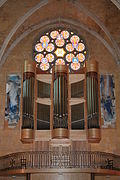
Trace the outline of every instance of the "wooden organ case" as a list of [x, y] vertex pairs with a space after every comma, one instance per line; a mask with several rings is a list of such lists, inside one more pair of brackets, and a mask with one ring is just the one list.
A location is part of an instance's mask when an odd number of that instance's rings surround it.
[[23, 74], [23, 81], [22, 104], [22, 117], [21, 134], [21, 138], [22, 142], [29, 143], [35, 141], [39, 141], [43, 140], [48, 141], [54, 144], [54, 142], [63, 142], [62, 140], [63, 138], [66, 144], [72, 141], [81, 141], [93, 143], [99, 142], [101, 138], [100, 127], [100, 102], [99, 77], [98, 64], [95, 60], [91, 60], [86, 62], [85, 67], [81, 68], [78, 72], [70, 74], [67, 65], [57, 65], [53, 67], [51, 74], [42, 72], [36, 67], [36, 63], [31, 61], [26, 61]]

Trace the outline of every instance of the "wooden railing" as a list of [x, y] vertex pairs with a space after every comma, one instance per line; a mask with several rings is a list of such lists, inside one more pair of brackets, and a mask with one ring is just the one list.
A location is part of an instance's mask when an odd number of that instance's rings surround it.
[[109, 153], [101, 152], [81, 151], [60, 152], [42, 151], [30, 151], [28, 152], [20, 152], [12, 154], [7, 155], [2, 157], [0, 157], [0, 174], [7, 171], [19, 170], [23, 169], [27, 171], [27, 170], [32, 169], [42, 170], [43, 169], [73, 169], [71, 168], [80, 169], [87, 169], [98, 170], [96, 169], [105, 170], [109, 170], [109, 172], [114, 170], [118, 172], [120, 171], [120, 156]]

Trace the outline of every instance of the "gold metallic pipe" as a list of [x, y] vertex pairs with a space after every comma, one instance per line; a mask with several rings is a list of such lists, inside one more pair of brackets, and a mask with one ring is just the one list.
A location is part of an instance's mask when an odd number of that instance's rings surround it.
[[[28, 87], [28, 116], [30, 117], [30, 82], [31, 78], [29, 78]], [[30, 118], [29, 120], [30, 123]]]
[[92, 74], [91, 78], [92, 84], [91, 88], [92, 94], [92, 99], [91, 104], [92, 110], [91, 115], [92, 113], [92, 124], [94, 127], [94, 118], [93, 105], [94, 98], [93, 89], [94, 88], [93, 85], [93, 78], [94, 78]]
[[66, 99], [66, 91], [67, 87], [66, 89], [67, 85], [66, 82], [66, 77], [64, 77], [64, 113], [66, 116], [66, 102], [67, 104]]
[[61, 116], [62, 111], [61, 110], [61, 76], [59, 76], [59, 115]]
[[34, 82], [35, 80], [33, 76], [32, 81], [32, 116], [34, 113], [33, 114], [34, 110], [34, 99], [35, 101], [34, 94]]
[[27, 94], [26, 98], [27, 96], [27, 102], [26, 100], [27, 106], [27, 116], [28, 114], [28, 78], [27, 80]]
[[65, 78], [63, 76], [62, 85], [62, 105], [63, 113], [63, 117], [65, 114], [65, 105], [64, 107], [65, 101], [65, 90], [64, 92], [65, 86]]
[[96, 100], [95, 95], [95, 83], [96, 79], [94, 77], [93, 82], [93, 93], [94, 97], [93, 102], [93, 112], [95, 115], [95, 98]]
[[[54, 98], [55, 98], [53, 102], [54, 102], [54, 107], [56, 104], [57, 108], [57, 113], [54, 108], [54, 120], [53, 124], [54, 124], [53, 128], [52, 137], [58, 137], [60, 138], [64, 136], [65, 137], [67, 137], [67, 135], [65, 135], [67, 131], [68, 131], [66, 127], [67, 123], [66, 120], [67, 122], [67, 115], [65, 118], [65, 112], [67, 112], [67, 90], [66, 92], [67, 87], [66, 78], [65, 76], [67, 76], [67, 67], [65, 66], [66, 67], [60, 66], [61, 67], [56, 66], [58, 67], [55, 66], [55, 70], [53, 67], [54, 86], [53, 87], [55, 91], [54, 94]], [[63, 68], [63, 72], [62, 70]], [[65, 102], [66, 100], [66, 104]]]
[[57, 91], [56, 98], [57, 110], [57, 116], [59, 113], [59, 79], [57, 77], [56, 81], [57, 81], [56, 87], [57, 85], [57, 90], [56, 93]]
[[87, 75], [86, 79], [87, 77], [87, 108], [88, 114], [89, 116], [89, 110], [90, 112], [89, 107], [90, 107], [89, 104], [89, 77]]
[[24, 79], [23, 86], [23, 115], [25, 112], [25, 107], [26, 109], [25, 104], [25, 81]]
[[58, 93], [57, 88], [58, 84], [58, 80], [57, 77], [54, 81], [54, 112], [55, 118], [53, 123], [55, 128], [57, 123], [56, 121], [57, 119], [56, 120], [56, 116], [58, 113], [58, 103], [57, 105], [58, 97]]
[[61, 115], [63, 118], [63, 76], [61, 76]]
[[27, 113], [27, 95], [26, 97], [27, 91], [27, 82], [26, 84], [27, 80], [25, 80], [25, 91], [24, 89], [25, 94], [24, 98], [25, 106], [25, 115], [23, 121], [24, 121], [23, 123], [25, 126], [27, 115], [26, 117]]
[[66, 78], [65, 85], [65, 114], [69, 113], [68, 112], [67, 107], [67, 102], [68, 104], [67, 100], [68, 96], [67, 87], [67, 80]]
[[30, 79], [30, 118], [32, 114], [32, 87], [33, 89], [32, 84], [32, 76]]
[[57, 99], [55, 99], [56, 87], [55, 89], [56, 85], [56, 81], [55, 79], [53, 86], [54, 86], [53, 93], [54, 95], [53, 96], [54, 108], [54, 114], [56, 114], [56, 104], [55, 100]]
[[89, 124], [91, 120], [91, 78], [89, 76], [89, 91], [90, 95], [89, 98], [90, 96], [89, 103], [90, 101], [90, 106], [89, 109], [90, 107], [90, 112], [89, 113], [90, 117]]

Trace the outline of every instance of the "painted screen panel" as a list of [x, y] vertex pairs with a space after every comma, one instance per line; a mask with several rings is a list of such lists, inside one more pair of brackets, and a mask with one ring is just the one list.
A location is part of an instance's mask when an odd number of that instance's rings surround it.
[[115, 126], [116, 121], [115, 104], [115, 85], [114, 76], [112, 75], [101, 75], [100, 78], [100, 88], [101, 104], [101, 110], [102, 126], [104, 128], [114, 128]]
[[8, 121], [8, 127], [11, 128], [15, 128], [20, 118], [20, 104], [21, 88], [21, 76], [17, 74], [10, 74], [9, 76], [8, 74], [6, 85], [6, 96], [5, 113], [5, 121]]

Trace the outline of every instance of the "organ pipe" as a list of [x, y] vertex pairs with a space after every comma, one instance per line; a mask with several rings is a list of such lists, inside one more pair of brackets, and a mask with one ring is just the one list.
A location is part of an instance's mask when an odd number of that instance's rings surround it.
[[88, 141], [91, 142], [99, 142], [101, 138], [100, 135], [100, 104], [99, 85], [98, 64], [95, 60], [91, 60], [91, 61], [86, 62], [86, 85], [87, 93], [86, 91], [87, 105], [87, 117], [88, 135]]
[[64, 138], [68, 137], [68, 67], [64, 65], [58, 65], [53, 67], [53, 101], [53, 126], [52, 137], [55, 138]]
[[25, 142], [31, 142], [34, 137], [34, 98], [35, 76], [35, 68], [36, 66], [34, 62], [30, 61], [25, 61], [24, 71], [23, 76], [23, 91], [22, 98], [23, 96], [22, 103], [23, 101], [22, 110], [22, 125], [21, 136], [21, 140]]

